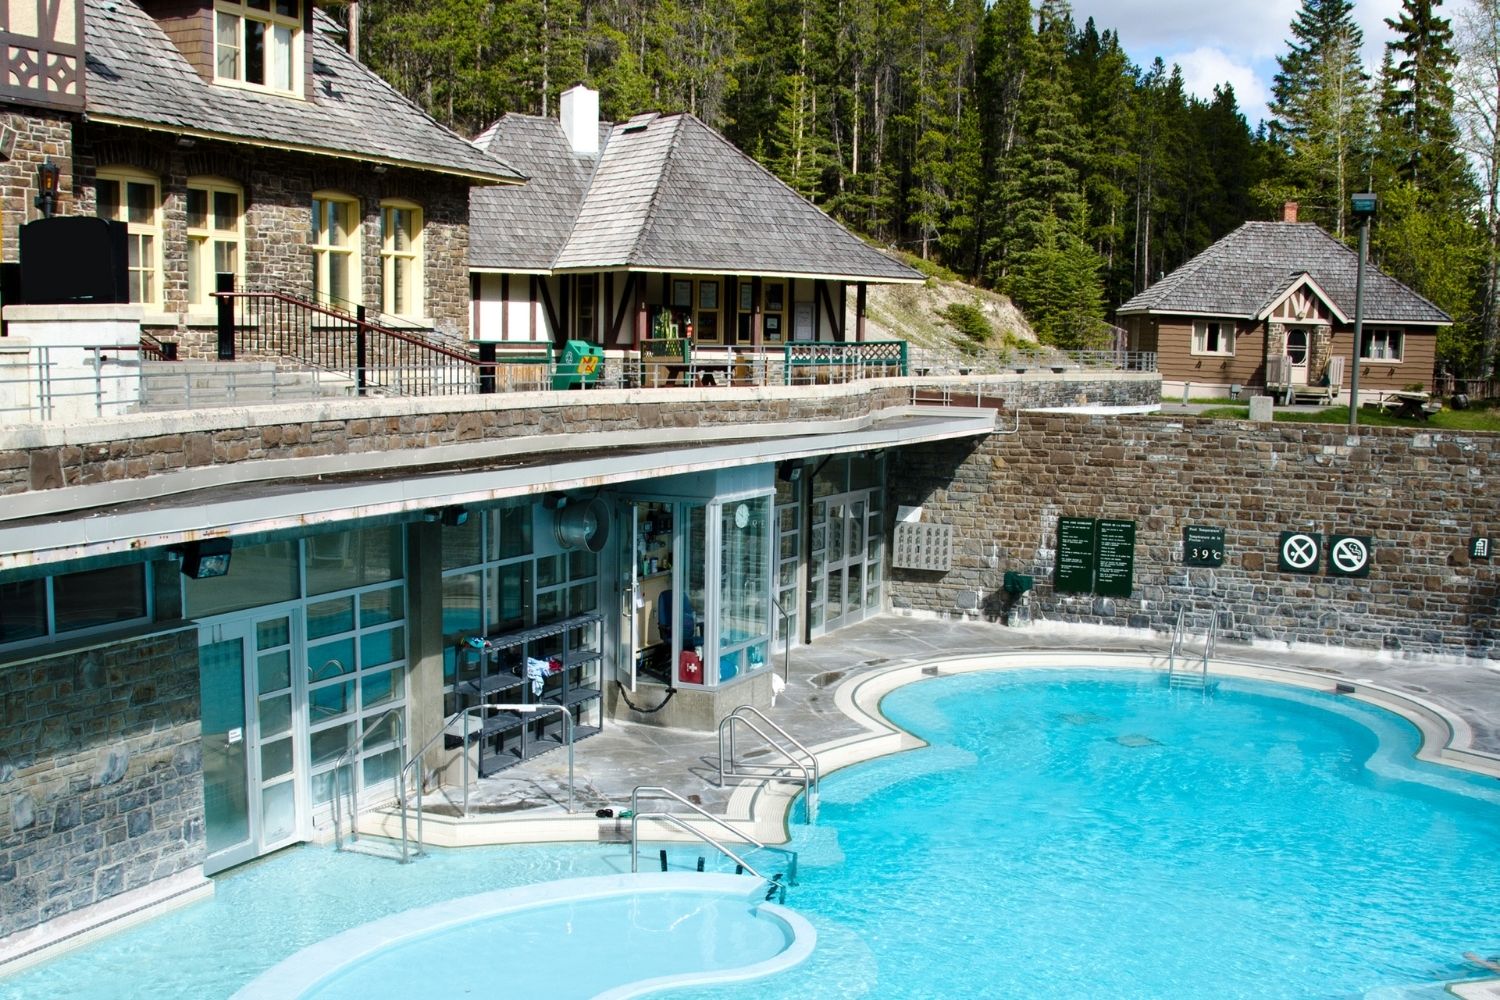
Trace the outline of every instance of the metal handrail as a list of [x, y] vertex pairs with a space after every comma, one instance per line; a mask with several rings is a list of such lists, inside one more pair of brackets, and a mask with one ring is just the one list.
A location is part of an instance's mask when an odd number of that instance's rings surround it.
[[[750, 705], [741, 705], [722, 720], [718, 728], [719, 756], [719, 782], [722, 787], [726, 778], [763, 779], [780, 777], [784, 765], [736, 764], [734, 745], [734, 723], [738, 722], [748, 727], [802, 772], [805, 796], [807, 801], [807, 823], [812, 826], [816, 821], [820, 772], [817, 756], [757, 708]], [[795, 756], [742, 713], [753, 714], [805, 755], [806, 763]]]
[[789, 684], [790, 678], [790, 654], [792, 643], [792, 638], [788, 627], [789, 623], [789, 614], [773, 593], [771, 600], [781, 616], [782, 632], [784, 644], [784, 658], [783, 681]]
[[[717, 825], [736, 837], [760, 850], [778, 852], [789, 859], [788, 877], [791, 884], [796, 884], [798, 855], [796, 851], [774, 845], [765, 844], [749, 834], [737, 829], [675, 792], [663, 786], [635, 786], [631, 796], [631, 816], [639, 815], [639, 802], [643, 793], [656, 797], [667, 797], [686, 807], [699, 816]], [[633, 830], [633, 872], [638, 857]], [[720, 846], [717, 842], [711, 841], [716, 847]], [[650, 813], [648, 817], [660, 814]]]
[[[527, 704], [519, 703], [487, 702], [467, 708], [459, 715], [465, 715], [477, 709], [496, 709], [508, 712], [529, 713], [560, 712], [564, 720], [565, 740], [568, 751], [568, 800], [566, 811], [571, 814], [575, 807], [574, 760], [574, 725], [572, 715], [567, 706], [555, 704]], [[466, 724], [461, 731], [464, 744], [462, 776], [463, 800], [462, 815], [467, 816], [470, 782], [469, 775], [470, 767], [467, 749], [469, 734]]]
[[[333, 813], [336, 849], [343, 849], [340, 811], [339, 776], [345, 767], [352, 765], [366, 738], [388, 718], [395, 718], [397, 735], [395, 741], [400, 753], [404, 753], [406, 747], [405, 710], [404, 706], [390, 709], [366, 725], [357, 738], [336, 761], [331, 772], [333, 779]], [[404, 766], [397, 774], [397, 798], [401, 811], [401, 863], [408, 863], [410, 859], [405, 774]], [[351, 769], [348, 787], [350, 813], [351, 841], [358, 841], [358, 782]]]
[[1175, 661], [1177, 653], [1180, 652], [1185, 629], [1186, 606], [1179, 607], [1171, 641], [1169, 645], [1169, 676], [1175, 672]]
[[1218, 612], [1216, 608], [1211, 610], [1209, 628], [1201, 662], [1201, 672], [1206, 683], [1209, 662], [1216, 648], [1218, 617]]
[[698, 830], [681, 817], [671, 813], [659, 812], [645, 813], [633, 813], [631, 820], [632, 824], [632, 874], [638, 873], [638, 862], [639, 822], [642, 818], [653, 821], [669, 823], [691, 834], [706, 843], [712, 846], [754, 876], [768, 882], [777, 882], [761, 873], [742, 857], [702, 831]]

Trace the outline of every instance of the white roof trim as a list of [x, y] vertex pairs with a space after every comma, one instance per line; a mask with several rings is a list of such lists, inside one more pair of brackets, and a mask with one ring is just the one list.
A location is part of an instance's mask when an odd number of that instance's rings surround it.
[[744, 270], [686, 265], [673, 267], [639, 266], [626, 263], [617, 263], [557, 268], [553, 273], [584, 273], [608, 271], [620, 271], [656, 274], [687, 275], [707, 275], [725, 277], [759, 277], [785, 279], [842, 281], [857, 283], [884, 284], [926, 284], [926, 277], [910, 278], [884, 277], [827, 273], [823, 274], [764, 270]]
[[1336, 319], [1345, 324], [1351, 323], [1352, 319], [1343, 312], [1328, 293], [1307, 272], [1303, 272], [1284, 292], [1272, 300], [1252, 318], [1259, 320], [1270, 319], [1274, 310], [1299, 290], [1305, 287], [1311, 288], [1330, 310]]

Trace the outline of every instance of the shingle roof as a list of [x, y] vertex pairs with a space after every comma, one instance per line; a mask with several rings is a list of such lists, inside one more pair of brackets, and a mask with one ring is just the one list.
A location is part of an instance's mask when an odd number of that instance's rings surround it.
[[[346, 157], [365, 161], [398, 164], [463, 176], [480, 183], [519, 180], [521, 175], [428, 116], [352, 57], [323, 30], [314, 30], [307, 39], [313, 58], [313, 92], [305, 100], [206, 83], [152, 18], [131, 0], [84, 0], [89, 43], [87, 58], [87, 112], [97, 120]], [[331, 23], [319, 12], [314, 22], [327, 27]]]
[[[1354, 315], [1358, 254], [1311, 223], [1247, 222], [1151, 287], [1120, 306], [1117, 315], [1140, 313], [1255, 317], [1306, 272], [1348, 317]], [[1446, 325], [1453, 320], [1437, 306], [1372, 265], [1365, 266], [1364, 312], [1366, 321]]]
[[[550, 215], [550, 221], [536, 220], [542, 235], [534, 240], [514, 233], [502, 237], [527, 246], [527, 255], [495, 242], [502, 234], [484, 226], [471, 233], [471, 265], [483, 268], [504, 257], [512, 267], [571, 269], [631, 267], [714, 273], [810, 275], [882, 281], [921, 281], [921, 275], [859, 239], [696, 118], [681, 114], [668, 116], [642, 115], [612, 127], [584, 191], [574, 196], [569, 172], [557, 167], [548, 194], [511, 189], [474, 193], [470, 206], [482, 204], [484, 212]], [[514, 115], [504, 118], [490, 146], [539, 180], [544, 170], [538, 159], [521, 159], [520, 143], [527, 142], [539, 159], [576, 162], [556, 120], [530, 118], [513, 132], [505, 125]], [[566, 219], [567, 239], [548, 255], [559, 222]], [[582, 196], [570, 211], [565, 198]]]

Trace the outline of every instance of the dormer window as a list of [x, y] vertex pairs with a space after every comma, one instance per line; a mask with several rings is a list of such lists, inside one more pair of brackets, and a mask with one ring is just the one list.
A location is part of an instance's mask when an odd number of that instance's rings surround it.
[[246, 0], [242, 4], [220, 0], [215, 5], [215, 82], [237, 84], [291, 94], [301, 93], [301, 0]]

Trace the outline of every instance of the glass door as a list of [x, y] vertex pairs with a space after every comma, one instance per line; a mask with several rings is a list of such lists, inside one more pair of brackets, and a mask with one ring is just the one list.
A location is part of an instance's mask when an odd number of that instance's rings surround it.
[[200, 647], [200, 672], [202, 769], [204, 788], [205, 873], [212, 873], [253, 858], [256, 852], [250, 796], [251, 779], [246, 732], [246, 643], [242, 633], [226, 637], [201, 636]]
[[809, 599], [809, 623], [814, 636], [861, 621], [880, 608], [881, 563], [882, 559], [880, 513], [877, 490], [860, 490], [816, 500], [813, 507]]

